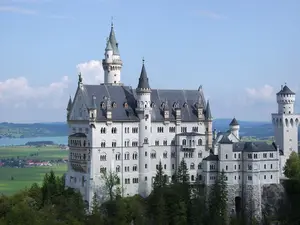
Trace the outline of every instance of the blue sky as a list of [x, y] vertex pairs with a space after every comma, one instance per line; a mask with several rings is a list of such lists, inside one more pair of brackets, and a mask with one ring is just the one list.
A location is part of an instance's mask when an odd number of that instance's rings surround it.
[[[87, 83], [101, 82], [103, 71], [99, 62], [103, 57], [106, 38], [109, 34], [111, 18], [113, 15], [116, 33], [124, 66], [122, 72], [122, 83], [136, 87], [143, 57], [145, 57], [146, 65], [151, 87], [160, 88], [196, 89], [202, 84], [206, 97], [210, 100], [214, 118], [230, 118], [234, 116], [242, 120], [270, 120], [270, 113], [276, 111], [275, 93], [280, 89], [280, 85], [286, 82], [291, 89], [300, 94], [300, 42], [300, 1], [294, 0], [287, 1], [273, 0], [232, 1], [168, 0], [125, 0], [0, 0], [0, 47], [1, 51], [0, 58], [1, 71], [0, 78], [0, 121], [21, 122], [64, 121], [66, 117], [65, 109], [69, 94], [74, 95], [76, 89], [77, 75], [80, 70]], [[300, 113], [300, 102], [295, 107]]]

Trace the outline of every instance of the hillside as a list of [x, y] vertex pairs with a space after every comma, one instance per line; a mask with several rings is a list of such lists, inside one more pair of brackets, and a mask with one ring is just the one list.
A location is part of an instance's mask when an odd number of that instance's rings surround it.
[[[0, 123], [0, 137], [17, 138], [22, 137], [20, 138], [31, 137], [41, 137], [62, 136], [66, 136], [68, 129], [67, 124], [63, 122], [53, 123], [40, 123], [26, 124], [8, 123]], [[273, 128], [271, 122], [259, 122], [243, 121], [239, 121], [241, 129], [240, 134], [242, 136], [251, 136], [256, 137], [260, 139], [269, 138], [267, 137], [273, 136]], [[213, 127], [219, 131], [225, 131], [229, 129], [229, 124], [232, 119], [215, 119], [213, 123]]]

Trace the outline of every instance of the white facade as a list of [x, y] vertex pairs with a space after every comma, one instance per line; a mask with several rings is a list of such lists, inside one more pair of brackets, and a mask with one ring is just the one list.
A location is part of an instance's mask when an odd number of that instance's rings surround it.
[[105, 83], [98, 85], [85, 85], [80, 76], [77, 89], [74, 99], [69, 101], [67, 118], [69, 127], [69, 156], [68, 171], [66, 175], [66, 185], [79, 190], [87, 202], [91, 203], [94, 192], [101, 196], [105, 194], [103, 189], [105, 185], [100, 171], [112, 171], [118, 175], [123, 196], [139, 194], [143, 196], [148, 196], [152, 189], [153, 179], [156, 174], [156, 170], [160, 161], [169, 180], [171, 180], [182, 158], [186, 160], [190, 173], [190, 180], [195, 181], [202, 172], [202, 159], [208, 156], [212, 145], [212, 120], [209, 103], [205, 101], [202, 87], [194, 90], [166, 90], [150, 89], [149, 83], [144, 64], [141, 73], [137, 89], [133, 89], [129, 86], [123, 86], [120, 79], [121, 63], [115, 65], [115, 60], [121, 60], [112, 27], [111, 33], [105, 52], [105, 58], [102, 62], [105, 73]]

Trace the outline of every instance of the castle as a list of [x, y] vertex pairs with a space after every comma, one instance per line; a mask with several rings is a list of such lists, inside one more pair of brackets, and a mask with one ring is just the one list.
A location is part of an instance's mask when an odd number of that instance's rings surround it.
[[[194, 90], [182, 90], [152, 89], [146, 71], [144, 60], [142, 66], [137, 87], [133, 88], [122, 84], [121, 77], [122, 61], [114, 30], [113, 24], [105, 47], [105, 56], [102, 62], [104, 73], [104, 83], [97, 85], [86, 85], [79, 74], [77, 91], [72, 101], [70, 97], [67, 109], [67, 120], [69, 127], [69, 159], [65, 182], [67, 186], [79, 190], [86, 202], [90, 204], [95, 193], [101, 196], [101, 186], [103, 185], [102, 172], [111, 171], [117, 174], [119, 178], [123, 197], [138, 194], [145, 197], [150, 194], [157, 167], [160, 161], [168, 180], [172, 180], [182, 158], [186, 161], [190, 176], [190, 181], [194, 182], [198, 179], [208, 186], [214, 183], [218, 172], [224, 171], [232, 194], [230, 201], [235, 202], [246, 193], [250, 196], [254, 194], [259, 195], [259, 190], [263, 184], [277, 184], [282, 173], [282, 168], [291, 151], [296, 151], [298, 142], [297, 137], [298, 116], [294, 114], [293, 104], [295, 100], [295, 94], [285, 86], [277, 95], [278, 113], [272, 115], [275, 129], [275, 140], [278, 145], [261, 142], [241, 142], [239, 135], [239, 125], [235, 117], [231, 122], [229, 132], [219, 133], [212, 129], [212, 115], [209, 101], [205, 100], [204, 94], [201, 86]], [[248, 189], [245, 193], [244, 186]]]

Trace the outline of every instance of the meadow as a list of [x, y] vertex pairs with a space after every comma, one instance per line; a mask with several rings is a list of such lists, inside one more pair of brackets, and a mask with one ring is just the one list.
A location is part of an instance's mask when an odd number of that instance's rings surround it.
[[[67, 164], [63, 163], [55, 164], [57, 163], [52, 163], [53, 166], [49, 167], [38, 167], [17, 168], [5, 167], [0, 167], [0, 194], [11, 195], [27, 187], [28, 188], [34, 183], [42, 184], [43, 179], [44, 175], [52, 170], [59, 176], [63, 175], [67, 170]], [[0, 159], [15, 158], [33, 160], [56, 160], [63, 159], [67, 158], [68, 151], [55, 146], [45, 147], [41, 147], [13, 146], [7, 147], [0, 147]]]
[[48, 160], [54, 160], [67, 158], [68, 151], [60, 149], [58, 146], [35, 147], [24, 146], [10, 146], [6, 147], [0, 147], [0, 159], [9, 158], [18, 158], [16, 157], [29, 159]]

